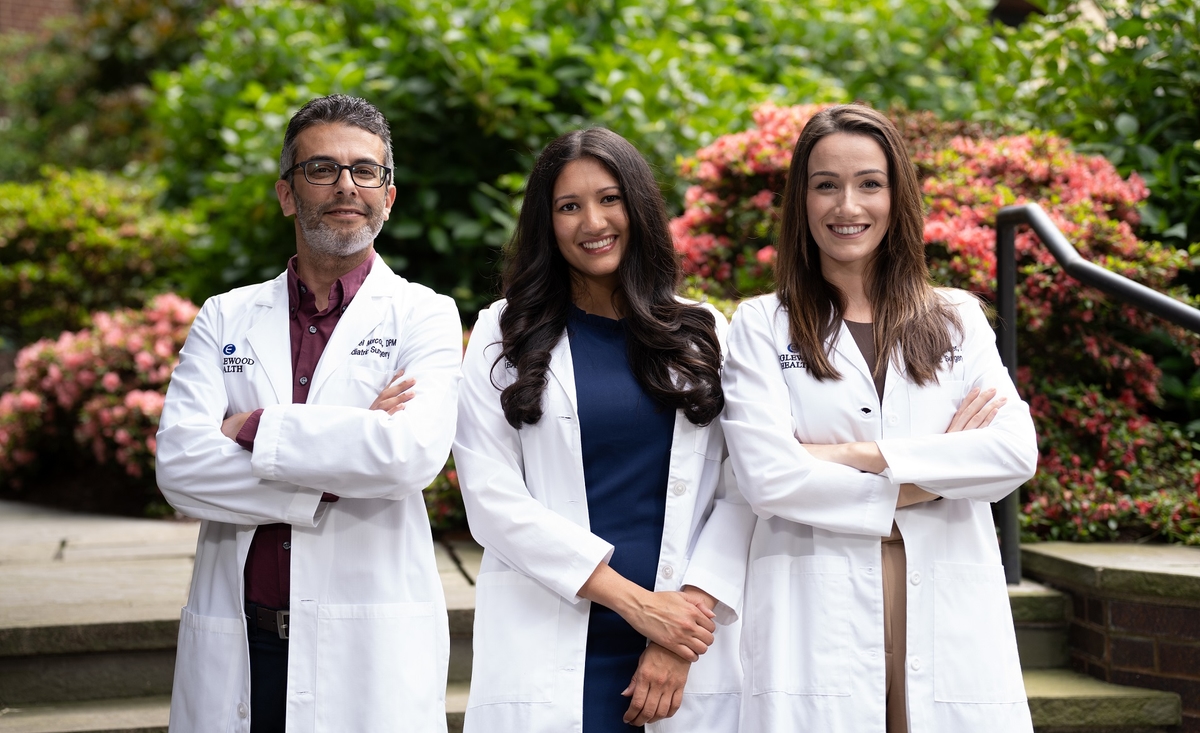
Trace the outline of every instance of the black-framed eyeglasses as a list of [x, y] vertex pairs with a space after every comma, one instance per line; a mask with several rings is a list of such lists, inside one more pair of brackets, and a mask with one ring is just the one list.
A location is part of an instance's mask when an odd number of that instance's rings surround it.
[[342, 170], [349, 170], [353, 181], [357, 186], [367, 188], [378, 188], [384, 186], [389, 180], [392, 169], [383, 165], [371, 163], [359, 163], [344, 165], [328, 160], [316, 159], [297, 163], [280, 178], [285, 179], [298, 169], [302, 170], [305, 178], [310, 184], [325, 186], [333, 185], [340, 179]]

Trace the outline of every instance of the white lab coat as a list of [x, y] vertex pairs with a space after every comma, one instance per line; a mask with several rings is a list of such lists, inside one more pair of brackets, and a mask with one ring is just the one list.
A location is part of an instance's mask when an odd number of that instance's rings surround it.
[[[339, 321], [315, 370], [307, 404], [293, 404], [287, 275], [208, 299], [195, 320], [168, 389], [157, 438], [157, 476], [162, 493], [177, 510], [202, 521], [188, 603], [182, 612], [170, 720], [172, 733], [249, 732], [249, 664], [243, 606], [243, 568], [256, 525], [279, 522], [292, 524], [287, 723], [288, 733], [344, 733], [348, 731], [446, 731], [444, 704], [449, 649], [448, 624], [422, 492], [444, 464], [455, 430], [462, 332], [454, 302], [397, 276], [377, 257], [364, 283]], [[367, 409], [400, 367], [416, 380], [415, 397], [393, 416]], [[263, 407], [253, 454], [220, 433], [225, 416]], [[323, 491], [342, 497], [337, 503], [320, 503]]]
[[[485, 549], [477, 584], [472, 678], [465, 733], [568, 733], [581, 731], [585, 652], [590, 603], [576, 594], [601, 562], [610, 559], [614, 546], [590, 532], [573, 366], [569, 341], [565, 334], [552, 350], [541, 421], [517, 431], [505, 421], [498, 394], [515, 379], [515, 369], [500, 359], [499, 302], [481, 313], [464, 358], [464, 381], [454, 455], [472, 533]], [[648, 726], [651, 731], [735, 731], [742, 674], [738, 656], [739, 620], [747, 551], [754, 518], [722, 482], [723, 437], [717, 420], [705, 428], [695, 426], [677, 412], [669, 468], [665, 521], [655, 591], [677, 590], [686, 583], [700, 587], [718, 599], [716, 641], [691, 669], [681, 708], [674, 717]], [[723, 340], [725, 318], [712, 310]]]
[[[999, 359], [993, 333], [978, 303], [964, 292], [938, 291], [958, 308], [966, 333], [946, 356], [936, 384], [916, 387], [895, 364], [889, 364], [882, 406], [863, 356], [844, 324], [830, 356], [842, 380], [817, 382], [789, 347], [787, 315], [773, 294], [742, 303], [733, 320], [723, 381], [727, 404], [722, 420], [739, 488], [758, 517], [751, 548], [745, 605], [742, 659], [746, 673], [741, 724], [743, 733], [790, 731], [854, 733], [885, 730], [885, 663], [880, 538], [889, 535], [894, 518], [904, 538], [907, 557], [907, 698], [911, 733], [1032, 731], [1003, 572], [989, 505], [1020, 485], [1036, 471], [1037, 449], [1032, 420]], [[825, 444], [876, 440], [890, 467], [880, 476], [812, 458], [800, 443]], [[975, 387], [995, 387], [1008, 401], [988, 428], [943, 434], [966, 392]], [[899, 484], [908, 482], [943, 496], [944, 500], [895, 510]]]

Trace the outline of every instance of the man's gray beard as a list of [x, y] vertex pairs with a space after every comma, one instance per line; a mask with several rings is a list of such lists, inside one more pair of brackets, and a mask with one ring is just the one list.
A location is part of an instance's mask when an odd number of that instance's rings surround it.
[[382, 228], [384, 221], [383, 210], [376, 210], [364, 202], [359, 202], [359, 206], [365, 210], [367, 219], [360, 227], [352, 230], [334, 229], [323, 220], [323, 214], [328, 210], [345, 206], [345, 202], [332, 202], [322, 205], [310, 207], [301, 197], [295, 196], [297, 220], [307, 245], [317, 253], [335, 257], [346, 257], [359, 252], [371, 245]]

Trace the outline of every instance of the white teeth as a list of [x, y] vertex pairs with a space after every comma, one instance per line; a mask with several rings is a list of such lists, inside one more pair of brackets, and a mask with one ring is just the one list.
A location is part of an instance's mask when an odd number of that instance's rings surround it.
[[863, 231], [867, 228], [867, 225], [855, 225], [853, 226], [832, 226], [833, 231], [841, 235], [851, 235], [859, 233]]
[[615, 241], [615, 236], [611, 236], [602, 240], [592, 242], [584, 243], [580, 246], [587, 250], [597, 250], [608, 246]]

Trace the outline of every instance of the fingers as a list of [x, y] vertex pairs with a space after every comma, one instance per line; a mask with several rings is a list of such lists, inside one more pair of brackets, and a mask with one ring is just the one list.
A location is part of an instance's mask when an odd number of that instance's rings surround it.
[[947, 433], [979, 428], [988, 426], [998, 411], [1008, 400], [1003, 397], [994, 400], [997, 393], [996, 388], [989, 388], [982, 391], [978, 388], [973, 388], [965, 397], [946, 430]]
[[713, 642], [716, 625], [712, 619], [713, 613], [696, 605], [682, 593], [676, 591], [645, 593], [639, 612], [629, 620], [640, 633], [689, 661], [695, 661]]
[[691, 666], [655, 643], [650, 643], [640, 658], [637, 670], [630, 684], [622, 694], [631, 697], [631, 705], [622, 718], [628, 725], [640, 726], [674, 715], [681, 704], [683, 691]]
[[978, 413], [968, 421], [964, 429], [972, 429], [985, 427], [991, 423], [998, 411], [1007, 402], [1006, 398], [1000, 398], [991, 401]]
[[410, 391], [415, 384], [415, 379], [400, 379], [405, 373], [401, 369], [392, 379], [391, 383], [381, 391], [379, 395], [373, 402], [369, 409], [385, 411], [390, 415], [404, 408], [404, 404], [414, 398], [414, 393]]

